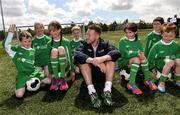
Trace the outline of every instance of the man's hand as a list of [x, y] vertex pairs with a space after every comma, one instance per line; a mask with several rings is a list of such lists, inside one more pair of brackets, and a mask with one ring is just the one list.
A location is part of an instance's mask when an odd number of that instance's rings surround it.
[[86, 63], [90, 63], [93, 64], [93, 58], [89, 57], [88, 59], [87, 57]]
[[100, 69], [102, 73], [106, 73], [106, 65], [103, 63], [99, 64], [98, 66]]
[[93, 59], [93, 65], [97, 66], [104, 62], [104, 59], [101, 57], [96, 57], [94, 58]]
[[16, 25], [15, 24], [11, 24], [8, 31], [13, 33], [16, 32]]

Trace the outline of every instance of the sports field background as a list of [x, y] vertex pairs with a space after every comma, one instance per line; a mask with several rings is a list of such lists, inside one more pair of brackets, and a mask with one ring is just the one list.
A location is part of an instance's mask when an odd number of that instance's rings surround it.
[[[81, 77], [78, 77], [76, 81], [72, 83], [70, 89], [66, 92], [56, 91], [58, 92], [52, 92], [47, 89], [47, 87], [42, 88], [37, 92], [26, 92], [24, 100], [18, 100], [14, 97], [15, 79], [16, 71], [15, 67], [10, 58], [2, 49], [2, 44], [0, 41], [0, 115], [55, 115], [53, 114], [73, 115], [77, 114], [79, 115], [84, 114], [89, 115], [98, 114], [131, 115], [139, 114], [144, 115], [148, 114], [161, 115], [180, 115], [180, 89], [175, 86], [170, 82], [167, 83], [168, 87], [167, 89], [167, 93], [163, 94], [156, 92], [150, 92], [145, 86], [141, 85], [145, 94], [138, 96], [132, 94], [124, 87], [124, 83], [120, 81], [118, 73], [116, 73], [113, 83], [112, 96], [115, 103], [111, 108], [103, 106], [99, 109], [93, 109], [90, 104], [90, 100], [87, 94], [86, 87]], [[114, 32], [106, 32], [102, 33], [103, 38], [107, 39], [116, 46], [118, 45], [119, 38], [123, 36], [123, 31], [116, 31]], [[138, 35], [143, 44], [145, 36], [152, 30], [140, 30]], [[103, 88], [103, 84], [101, 84], [97, 86], [98, 90]], [[177, 38], [178, 43], [180, 43], [180, 38]]]

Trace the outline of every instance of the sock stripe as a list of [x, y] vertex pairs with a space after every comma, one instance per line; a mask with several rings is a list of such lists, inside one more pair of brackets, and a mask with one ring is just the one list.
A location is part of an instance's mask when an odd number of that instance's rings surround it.
[[131, 65], [139, 68], [139, 65], [137, 64], [133, 64]]
[[51, 64], [57, 64], [59, 62], [57, 61], [55, 62], [51, 62]]
[[148, 66], [148, 63], [142, 63], [141, 66], [146, 67], [144, 66]]

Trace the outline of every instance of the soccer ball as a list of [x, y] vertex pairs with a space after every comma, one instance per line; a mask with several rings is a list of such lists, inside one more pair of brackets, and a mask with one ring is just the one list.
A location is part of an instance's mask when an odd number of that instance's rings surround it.
[[33, 78], [32, 78], [26, 82], [27, 90], [30, 91], [37, 91], [40, 87], [40, 83], [41, 83], [39, 78], [35, 77]]
[[128, 81], [130, 77], [130, 74], [127, 73], [126, 70], [121, 70], [120, 72], [120, 76], [124, 76], [126, 81]]

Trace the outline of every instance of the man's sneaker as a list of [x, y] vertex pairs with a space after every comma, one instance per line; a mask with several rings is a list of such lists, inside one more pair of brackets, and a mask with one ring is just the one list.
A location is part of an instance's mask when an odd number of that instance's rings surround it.
[[157, 87], [152, 81], [148, 80], [144, 80], [144, 84], [148, 86], [150, 86], [148, 87], [152, 90], [157, 90]]
[[142, 94], [143, 92], [135, 85], [137, 84], [132, 85], [128, 83], [127, 86], [127, 87], [130, 91], [131, 89], [133, 93], [136, 94]]
[[114, 105], [113, 104], [111, 96], [111, 92], [107, 91], [106, 91], [104, 92], [103, 92], [102, 96], [104, 100], [105, 101], [103, 101], [105, 105], [110, 106]]
[[65, 78], [61, 78], [60, 81], [61, 79], [60, 84], [60, 90], [67, 90], [69, 87]]
[[158, 90], [163, 93], [166, 91], [165, 88], [165, 82], [159, 82], [158, 86]]
[[58, 90], [58, 79], [55, 79], [53, 78], [51, 83], [50, 90]]
[[93, 93], [89, 95], [91, 96], [90, 97], [92, 105], [94, 108], [99, 108], [101, 105], [101, 101], [98, 97], [98, 94], [97, 93]]

